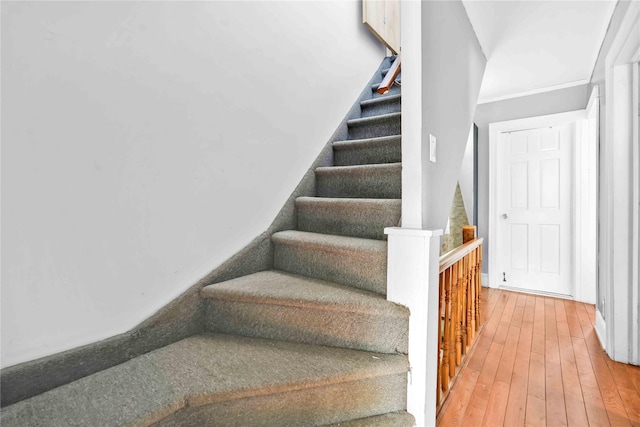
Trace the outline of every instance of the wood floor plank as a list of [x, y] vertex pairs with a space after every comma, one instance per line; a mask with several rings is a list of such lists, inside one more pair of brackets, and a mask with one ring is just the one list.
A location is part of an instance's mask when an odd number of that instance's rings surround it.
[[438, 416], [437, 424], [440, 426], [457, 426], [461, 425], [463, 419], [468, 405], [472, 397], [472, 393], [478, 379], [479, 372], [472, 369], [463, 369], [458, 380], [450, 392], [446, 402], [447, 406], [443, 406], [442, 410]]
[[[635, 388], [632, 371], [627, 368], [633, 366], [624, 364], [614, 361], [608, 357], [605, 357], [605, 360], [609, 368], [610, 372], [619, 388], [622, 387], [627, 389], [634, 390]], [[636, 367], [636, 368], [640, 374], [640, 367]]]
[[535, 296], [531, 295], [527, 295], [525, 309], [523, 317], [523, 322], [528, 322], [533, 323], [534, 321], [535, 309]]
[[626, 410], [608, 366], [603, 357], [592, 357], [591, 360], [594, 372], [596, 376], [601, 395], [610, 423], [615, 426], [631, 426]]
[[563, 426], [640, 426], [640, 368], [612, 361], [601, 348], [593, 327], [594, 306], [572, 301], [492, 289], [484, 291], [482, 297], [488, 314], [478, 340], [438, 416], [438, 425], [444, 427], [461, 425], [478, 426]]
[[492, 288], [482, 288], [481, 307], [481, 323], [485, 324], [488, 319], [491, 318], [493, 310], [495, 309], [496, 304], [500, 290]]
[[530, 427], [546, 426], [546, 407], [544, 399], [529, 395], [527, 401], [527, 406], [525, 420], [525, 426]]
[[589, 330], [583, 329], [583, 333], [585, 341], [589, 354], [593, 356], [602, 357], [606, 354], [602, 348], [598, 338], [595, 331], [593, 327]]
[[527, 294], [523, 293], [519, 293], [518, 296], [516, 303], [516, 306], [526, 307]]
[[523, 321], [525, 307], [523, 306], [516, 305], [513, 314], [510, 324], [511, 326], [520, 327]]
[[602, 357], [604, 353], [597, 337], [593, 326], [595, 322], [595, 317], [590, 317], [589, 311], [584, 303], [575, 302], [576, 310], [586, 344], [590, 354]]
[[504, 344], [506, 340], [509, 329], [510, 324], [507, 322], [502, 322], [502, 320], [499, 324], [497, 329], [493, 338], [493, 342], [499, 343], [500, 344]]
[[556, 315], [555, 304], [553, 300], [548, 297], [545, 301], [545, 340], [557, 340], [557, 326]]
[[505, 343], [498, 369], [496, 373], [495, 381], [501, 381], [508, 384], [511, 380], [516, 354], [520, 333], [520, 328], [515, 326], [510, 326], [508, 334]]
[[536, 333], [535, 330], [535, 326], [533, 335], [531, 351], [538, 354], [543, 355], [545, 354], [545, 338], [544, 334]]
[[514, 292], [510, 292], [512, 293], [509, 293], [509, 297], [501, 318], [500, 321], [503, 322], [509, 323], [513, 314], [518, 296], [518, 294]]
[[[520, 329], [520, 333], [518, 342], [517, 353], [526, 353], [531, 353], [533, 330], [533, 323], [523, 323]], [[529, 357], [526, 358], [529, 360]]]
[[583, 427], [589, 425], [585, 407], [584, 402], [580, 392], [580, 399], [570, 395], [565, 395], [565, 404], [567, 416], [567, 426]]
[[491, 344], [491, 339], [489, 339], [483, 334], [485, 330], [483, 330], [472, 352], [471, 356], [468, 361], [466, 367], [475, 371], [480, 372], [484, 363]]
[[554, 339], [545, 339], [545, 360], [549, 361], [558, 365], [560, 364], [560, 357], [558, 339], [556, 336]]
[[545, 397], [545, 365], [544, 356], [532, 351], [529, 366], [528, 397], [534, 396], [544, 401]]
[[565, 300], [564, 302], [567, 316], [567, 319], [570, 331], [572, 337], [583, 338], [582, 330], [576, 311], [575, 305], [574, 301]]
[[573, 340], [574, 353], [586, 410], [590, 426], [610, 426], [608, 417], [591, 363], [591, 358], [588, 352], [584, 339], [574, 337]]
[[489, 395], [490, 389], [487, 389], [485, 385], [477, 383], [472, 393], [472, 397], [466, 409], [464, 417], [461, 424], [463, 426], [480, 426], [484, 417], [489, 401]]
[[628, 374], [635, 386], [637, 392], [640, 394], [640, 366], [624, 365], [626, 367]]
[[640, 425], [640, 396], [634, 389], [632, 390], [623, 387], [618, 389], [631, 425], [635, 427]]
[[558, 426], [567, 426], [567, 418], [564, 397], [564, 391], [563, 387], [561, 365], [547, 360], [545, 361], [545, 393], [546, 413], [547, 419], [549, 423]]
[[501, 426], [504, 424], [507, 405], [509, 395], [510, 385], [502, 381], [495, 381], [492, 387], [488, 403], [482, 424], [482, 426], [492, 427], [497, 426]]
[[[504, 426], [524, 426], [525, 418], [527, 403], [527, 396], [529, 372], [529, 367], [531, 352], [527, 351], [517, 351], [510, 387], [509, 397], [505, 413]], [[520, 338], [524, 337], [521, 332]]]
[[536, 297], [535, 305], [534, 322], [534, 334], [545, 335], [545, 305], [543, 297]]
[[488, 319], [485, 329], [484, 334], [488, 340], [492, 340], [500, 322], [501, 317], [505, 307], [507, 298], [508, 298], [503, 290], [499, 296], [492, 314], [490, 319]]
[[581, 385], [585, 404], [585, 408], [590, 426], [610, 426], [608, 416], [598, 388], [596, 387], [587, 386]]
[[566, 310], [564, 302], [564, 300], [559, 299], [555, 299], [554, 302], [555, 309], [557, 322], [560, 323], [566, 324], [568, 323], [567, 318]]

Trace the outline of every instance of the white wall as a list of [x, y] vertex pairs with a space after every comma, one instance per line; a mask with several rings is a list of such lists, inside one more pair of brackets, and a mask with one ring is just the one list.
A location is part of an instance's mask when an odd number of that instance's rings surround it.
[[[462, 3], [458, 1], [444, 2], [425, 2], [422, 8], [423, 29], [422, 42], [423, 52], [428, 53], [422, 56], [422, 88], [423, 92], [422, 105], [423, 118], [422, 137], [423, 149], [421, 154], [423, 168], [422, 179], [424, 191], [422, 227], [443, 229], [446, 225], [467, 142], [469, 130], [472, 124], [486, 61]], [[429, 162], [428, 142], [430, 133], [437, 137], [437, 163]]]
[[473, 126], [472, 126], [469, 133], [464, 153], [458, 181], [461, 191], [466, 213], [470, 224], [474, 224], [473, 212], [474, 200], [474, 181], [474, 138]]
[[7, 366], [105, 338], [130, 329], [174, 298], [265, 230], [382, 60], [385, 50], [361, 25], [360, 2], [20, 2], [2, 4], [2, 366]]

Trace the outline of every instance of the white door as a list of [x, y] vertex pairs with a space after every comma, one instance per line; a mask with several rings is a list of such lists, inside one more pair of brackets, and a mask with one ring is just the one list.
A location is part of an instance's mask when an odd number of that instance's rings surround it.
[[497, 203], [499, 219], [497, 223], [499, 258], [500, 285], [511, 288], [557, 294], [570, 295], [572, 290], [571, 273], [571, 163], [574, 126], [568, 124], [536, 129], [501, 133], [498, 142], [498, 168]]

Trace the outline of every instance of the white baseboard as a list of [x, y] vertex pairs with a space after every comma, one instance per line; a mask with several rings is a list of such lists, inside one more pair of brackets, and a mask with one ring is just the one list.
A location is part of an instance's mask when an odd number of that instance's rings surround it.
[[595, 331], [598, 338], [603, 349], [606, 351], [606, 326], [605, 321], [601, 314], [599, 310], [596, 309], [596, 314]]
[[489, 287], [489, 277], [487, 273], [481, 273], [481, 281], [482, 281], [481, 285], [484, 287]]

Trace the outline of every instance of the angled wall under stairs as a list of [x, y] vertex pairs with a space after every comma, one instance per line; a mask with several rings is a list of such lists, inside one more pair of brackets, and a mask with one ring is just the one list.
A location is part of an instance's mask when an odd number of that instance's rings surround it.
[[272, 227], [243, 252], [202, 281], [151, 323], [162, 326], [181, 324], [174, 314], [189, 313], [189, 326], [166, 338], [157, 348], [138, 348], [130, 359], [34, 395], [3, 407], [0, 420], [3, 426], [104, 425], [161, 425], [166, 426], [205, 425], [242, 426], [305, 425], [392, 426], [413, 425], [413, 418], [406, 411], [408, 309], [385, 300], [387, 247], [383, 227], [399, 225], [400, 217], [401, 166], [400, 137], [400, 97], [398, 85], [383, 97], [374, 92], [389, 62], [387, 58], [372, 81], [371, 92], [364, 94], [344, 129], [321, 156]]

